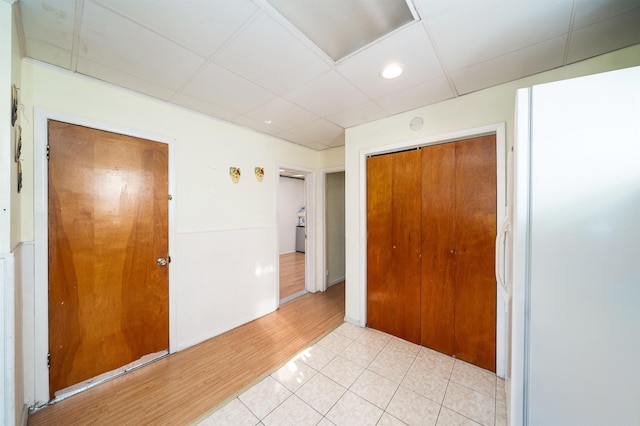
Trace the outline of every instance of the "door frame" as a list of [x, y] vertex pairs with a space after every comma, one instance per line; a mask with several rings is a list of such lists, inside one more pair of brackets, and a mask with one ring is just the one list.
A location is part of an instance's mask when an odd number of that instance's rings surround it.
[[[507, 159], [505, 121], [500, 123], [417, 139], [410, 140], [361, 150], [359, 154], [359, 171], [360, 205], [365, 207], [360, 210], [359, 247], [367, 248], [367, 160], [369, 156], [395, 152], [403, 150], [456, 141], [493, 134], [496, 136], [496, 164], [497, 184], [496, 229], [499, 230], [507, 211], [507, 182], [506, 167]], [[506, 330], [507, 323], [506, 308], [509, 301], [504, 299], [501, 291], [497, 287], [496, 314], [496, 375], [504, 379], [506, 373], [507, 355], [507, 339]], [[367, 258], [366, 249], [360, 249], [359, 268], [362, 279], [359, 287], [361, 308], [363, 322], [360, 326], [365, 326], [367, 321]]]
[[277, 306], [279, 307], [281, 303], [280, 292], [280, 264], [279, 260], [280, 254], [278, 221], [279, 213], [278, 201], [280, 196], [279, 173], [279, 169], [286, 169], [292, 171], [298, 172], [305, 175], [304, 181], [305, 195], [305, 209], [306, 219], [305, 224], [306, 232], [305, 255], [305, 291], [310, 292], [317, 292], [314, 278], [315, 274], [315, 211], [316, 207], [315, 200], [315, 171], [307, 168], [285, 163], [277, 162], [274, 167], [278, 174], [278, 179], [275, 179], [276, 190], [275, 193], [275, 205], [276, 209], [275, 216], [276, 220], [275, 241], [275, 254], [276, 276]]
[[[33, 372], [35, 406], [45, 405], [49, 400], [49, 373], [47, 363], [47, 356], [49, 348], [48, 325], [48, 163], [46, 157], [46, 149], [48, 142], [48, 123], [49, 119], [87, 127], [168, 144], [168, 188], [173, 200], [169, 202], [168, 223], [169, 255], [175, 258], [176, 224], [175, 206], [176, 202], [175, 169], [175, 139], [164, 136], [136, 130], [117, 125], [97, 121], [35, 107], [34, 112], [34, 253], [34, 284], [33, 305], [34, 323]], [[177, 351], [172, 342], [172, 336], [176, 335], [175, 331], [176, 323], [175, 319], [176, 311], [175, 282], [176, 272], [175, 267], [169, 267], [169, 354]]]

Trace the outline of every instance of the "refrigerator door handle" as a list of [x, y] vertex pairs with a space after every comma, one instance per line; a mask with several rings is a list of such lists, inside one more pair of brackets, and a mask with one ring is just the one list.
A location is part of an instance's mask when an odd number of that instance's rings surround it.
[[506, 214], [496, 236], [495, 252], [496, 250], [495, 259], [495, 274], [498, 287], [503, 297], [506, 310], [507, 303], [511, 296], [511, 292], [507, 285], [505, 278], [506, 250], [505, 251], [506, 237], [509, 231], [510, 225], [510, 218]]

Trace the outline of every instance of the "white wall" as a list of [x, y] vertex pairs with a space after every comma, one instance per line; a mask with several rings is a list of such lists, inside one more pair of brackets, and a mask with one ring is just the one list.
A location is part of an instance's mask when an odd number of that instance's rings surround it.
[[278, 198], [278, 224], [279, 254], [290, 253], [296, 251], [296, 228], [298, 224], [298, 218], [297, 214], [301, 207], [305, 207], [305, 183], [303, 179], [283, 177], [279, 177]]
[[[176, 208], [176, 239], [170, 251], [175, 279], [170, 283], [171, 305], [170, 345], [173, 350], [180, 350], [277, 309], [277, 266], [278, 258], [276, 214], [276, 181], [278, 174], [277, 163], [295, 164], [312, 171], [316, 171], [320, 153], [279, 139], [261, 134], [135, 93], [32, 61], [22, 61], [22, 101], [25, 113], [23, 134], [26, 177], [22, 200], [23, 240], [35, 239], [35, 220], [42, 220], [43, 212], [37, 211], [33, 200], [43, 196], [34, 191], [34, 158], [41, 162], [44, 155], [42, 141], [34, 141], [34, 128], [43, 123], [35, 123], [34, 110], [49, 111], [93, 122], [105, 123], [112, 128], [155, 135], [173, 141], [176, 189], [173, 198]], [[46, 312], [36, 306], [35, 320], [27, 318], [25, 327], [37, 336], [28, 348], [34, 355], [36, 364], [44, 362], [42, 324], [46, 325]], [[46, 283], [35, 282], [35, 288], [25, 289], [25, 304], [34, 303], [33, 294], [46, 292]], [[242, 175], [239, 183], [233, 184], [228, 173], [231, 166], [241, 167]], [[43, 391], [28, 383], [30, 396], [44, 403]], [[265, 178], [259, 183], [252, 172], [255, 166], [265, 167]], [[317, 232], [322, 233], [322, 223], [316, 223]], [[42, 268], [42, 262], [36, 261], [36, 269]]]

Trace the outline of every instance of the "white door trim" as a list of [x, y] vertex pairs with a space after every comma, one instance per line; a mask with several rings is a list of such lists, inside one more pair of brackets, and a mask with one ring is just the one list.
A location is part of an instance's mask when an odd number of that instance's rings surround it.
[[[35, 406], [45, 405], [49, 400], [49, 377], [47, 363], [48, 345], [48, 168], [46, 156], [48, 137], [48, 119], [57, 120], [68, 123], [145, 139], [167, 144], [169, 153], [168, 164], [169, 192], [172, 196], [172, 200], [169, 204], [169, 246], [170, 256], [175, 259], [176, 242], [175, 206], [176, 202], [175, 169], [175, 140], [169, 137], [131, 129], [116, 125], [96, 121], [35, 107], [34, 114], [34, 243], [35, 258], [34, 267], [35, 271], [34, 290], [34, 325], [34, 380]], [[169, 353], [175, 352], [172, 336], [176, 335], [175, 331], [176, 325], [175, 267], [169, 267]]]

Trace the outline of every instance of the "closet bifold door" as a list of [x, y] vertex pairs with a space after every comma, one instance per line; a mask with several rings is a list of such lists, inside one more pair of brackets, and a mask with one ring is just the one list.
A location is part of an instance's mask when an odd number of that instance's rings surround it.
[[421, 150], [422, 170], [422, 278], [421, 305], [421, 341], [422, 345], [449, 355], [455, 355], [454, 312], [456, 247], [455, 232], [455, 199], [456, 152], [454, 142], [426, 147]]
[[496, 283], [494, 273], [496, 222], [496, 171], [495, 136], [491, 135], [460, 141], [426, 147], [421, 150], [422, 162], [422, 214], [421, 345], [451, 355], [495, 372]]
[[456, 232], [457, 246], [456, 251], [455, 296], [455, 313], [456, 357], [495, 372], [496, 346], [496, 291], [495, 268], [496, 206], [496, 158], [495, 135], [456, 142]]
[[420, 343], [420, 219], [421, 171], [420, 150], [408, 151], [371, 157], [367, 159], [367, 326], [391, 334], [414, 343]]

